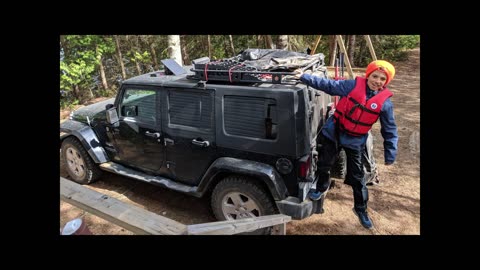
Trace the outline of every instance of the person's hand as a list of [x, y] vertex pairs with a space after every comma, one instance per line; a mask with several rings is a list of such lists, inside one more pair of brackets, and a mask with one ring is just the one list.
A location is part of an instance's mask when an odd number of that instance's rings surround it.
[[293, 71], [295, 74], [296, 75], [293, 75], [295, 79], [300, 79], [300, 78], [303, 73], [304, 72], [300, 69], [297, 69]]
[[304, 73], [307, 74], [312, 74], [312, 72], [313, 71], [309, 70], [304, 71], [300, 68], [293, 71], [293, 72], [297, 74], [293, 75], [295, 79], [300, 79], [300, 78]]

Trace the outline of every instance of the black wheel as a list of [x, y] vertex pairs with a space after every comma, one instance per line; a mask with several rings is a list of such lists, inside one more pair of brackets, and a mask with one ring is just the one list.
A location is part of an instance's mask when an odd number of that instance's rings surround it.
[[89, 184], [93, 182], [99, 178], [102, 172], [97, 166], [77, 139], [73, 137], [68, 137], [63, 141], [61, 149], [62, 158], [65, 165], [67, 171], [72, 180], [80, 184]]
[[[219, 220], [233, 220], [275, 214], [279, 213], [268, 193], [252, 179], [241, 176], [230, 176], [219, 182], [213, 191], [211, 199], [211, 204], [214, 215]], [[247, 234], [271, 234], [271, 226], [254, 231]]]
[[344, 150], [345, 149], [341, 149], [338, 154], [337, 158], [331, 170], [331, 177], [339, 178], [341, 179], [345, 179], [346, 175], [347, 167], [347, 161], [346, 154]]

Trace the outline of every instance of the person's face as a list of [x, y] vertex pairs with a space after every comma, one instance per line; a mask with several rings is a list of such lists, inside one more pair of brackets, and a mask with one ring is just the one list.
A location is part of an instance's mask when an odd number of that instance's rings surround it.
[[386, 74], [381, 71], [377, 70], [373, 72], [372, 72], [367, 79], [368, 79], [367, 83], [370, 89], [374, 91], [378, 91], [382, 89], [385, 84], [387, 78]]

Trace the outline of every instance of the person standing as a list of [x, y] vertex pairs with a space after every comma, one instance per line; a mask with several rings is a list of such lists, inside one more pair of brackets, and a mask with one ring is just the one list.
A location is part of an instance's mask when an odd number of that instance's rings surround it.
[[385, 60], [377, 60], [370, 63], [367, 67], [365, 77], [357, 77], [353, 80], [335, 80], [319, 77], [299, 71], [296, 76], [302, 82], [307, 85], [331, 95], [341, 97], [332, 116], [326, 122], [320, 135], [319, 141], [321, 145], [317, 167], [319, 177], [316, 184], [316, 189], [312, 189], [309, 193], [310, 200], [319, 200], [331, 185], [330, 172], [341, 146], [345, 150], [347, 158], [347, 171], [345, 184], [352, 186], [354, 201], [354, 211], [363, 227], [370, 229], [374, 226], [367, 212], [368, 193], [362, 161], [362, 156], [369, 131], [374, 123], [379, 119], [381, 124], [381, 134], [384, 140], [384, 153], [385, 165], [390, 165], [394, 163], [397, 152], [398, 134], [394, 116], [393, 104], [390, 99], [394, 94], [386, 87], [395, 76], [395, 67]]

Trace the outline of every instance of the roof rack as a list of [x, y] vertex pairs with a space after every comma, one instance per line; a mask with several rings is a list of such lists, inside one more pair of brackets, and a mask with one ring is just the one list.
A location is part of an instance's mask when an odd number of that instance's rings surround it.
[[312, 56], [306, 54], [279, 50], [255, 49], [249, 49], [242, 52], [237, 56], [231, 58], [214, 61], [210, 61], [209, 57], [204, 57], [191, 61], [194, 67], [190, 70], [194, 72], [193, 76], [188, 74], [187, 78], [196, 80], [209, 81], [220, 81], [234, 83], [261, 83], [284, 84], [296, 84], [300, 81], [294, 78], [295, 73], [294, 70], [300, 69], [303, 71], [310, 69], [314, 72], [324, 67], [323, 54], [319, 54]]

